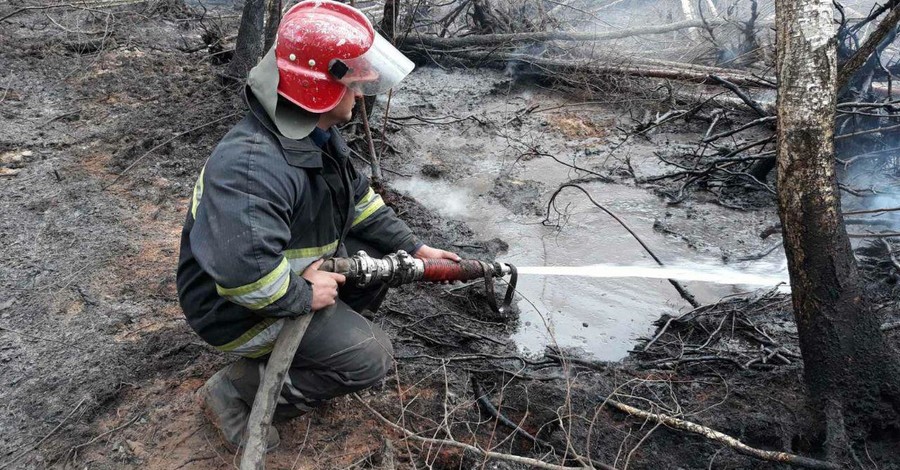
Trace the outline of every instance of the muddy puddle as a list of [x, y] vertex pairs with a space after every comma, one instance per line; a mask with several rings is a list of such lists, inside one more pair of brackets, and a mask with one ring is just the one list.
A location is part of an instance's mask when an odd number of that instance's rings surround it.
[[[391, 176], [390, 184], [442, 215], [465, 221], [481, 239], [501, 238], [510, 248], [500, 259], [521, 266], [575, 266], [609, 264], [653, 266], [653, 261], [618, 223], [592, 205], [579, 191], [569, 189], [559, 196], [556, 206], [564, 213], [558, 227], [542, 225], [548, 199], [559, 185], [577, 176], [588, 176], [547, 157], [522, 157], [531, 150], [553, 155], [562, 161], [599, 172], [613, 163], [603, 150], [615, 142], [610, 132], [617, 121], [617, 111], [609, 106], [568, 108], [569, 103], [535, 88], [515, 84], [500, 73], [476, 80], [457, 73], [425, 68], [414, 73], [407, 86], [416, 92], [405, 94], [401, 89], [394, 96], [390, 115], [451, 122], [441, 126], [406, 126], [399, 134], [406, 154], [415, 156], [409, 161], [387, 164], [403, 176]], [[664, 313], [672, 314], [691, 308], [665, 279], [602, 279], [529, 275], [519, 277], [521, 324], [513, 338], [523, 353], [541, 353], [548, 344], [580, 349], [600, 360], [622, 359], [638, 337], [650, 335], [654, 322]], [[646, 189], [620, 184], [594, 181], [581, 184], [598, 201], [623, 218], [666, 263], [720, 265], [725, 252], [752, 251], [765, 246], [757, 234], [775, 218], [771, 211], [739, 212], [711, 204], [694, 203], [673, 208]], [[724, 296], [760, 287], [684, 282], [701, 303], [713, 302]], [[731, 268], [770, 273], [786, 272], [782, 254], [777, 252], [761, 261], [729, 264]], [[652, 154], [661, 142], [639, 142], [619, 149], [632, 155], [632, 164], [651, 166]], [[691, 135], [657, 137], [667, 142], [686, 141]], [[520, 124], [512, 131], [502, 125], [511, 119]], [[537, 111], [523, 116], [520, 110], [537, 105]], [[491, 100], [472, 101], [470, 96], [490, 96]], [[423, 101], [414, 101], [415, 93], [425, 97]]]

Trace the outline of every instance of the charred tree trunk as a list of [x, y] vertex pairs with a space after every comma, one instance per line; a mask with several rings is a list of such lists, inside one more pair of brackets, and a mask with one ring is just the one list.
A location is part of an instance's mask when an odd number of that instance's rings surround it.
[[837, 460], [845, 456], [851, 441], [865, 438], [872, 432], [890, 428], [897, 429], [900, 406], [900, 369], [879, 328], [879, 322], [861, 287], [860, 277], [841, 214], [839, 194], [835, 172], [833, 140], [837, 74], [831, 0], [777, 0], [778, 143], [777, 156], [778, 199], [793, 295], [793, 306], [804, 364], [804, 378], [812, 398], [824, 413], [829, 457]]
[[282, 0], [246, 0], [243, 10], [233, 58], [228, 71], [230, 77], [241, 80], [245, 79], [250, 69], [255, 65], [274, 42], [281, 16]]
[[397, 0], [386, 0], [384, 6], [382, 20], [380, 26], [383, 35], [387, 40], [393, 44], [395, 44], [396, 32], [396, 25], [399, 13]]

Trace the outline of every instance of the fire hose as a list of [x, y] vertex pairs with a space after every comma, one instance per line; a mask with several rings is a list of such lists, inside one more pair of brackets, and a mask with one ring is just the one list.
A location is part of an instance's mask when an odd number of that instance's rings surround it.
[[[348, 282], [360, 287], [366, 287], [383, 283], [393, 286], [417, 282], [469, 281], [484, 278], [488, 303], [495, 312], [502, 313], [510, 307], [514, 295], [517, 278], [516, 268], [511, 264], [499, 262], [488, 263], [480, 260], [468, 259], [459, 262], [443, 259], [417, 259], [402, 250], [388, 255], [381, 259], [370, 258], [363, 250], [350, 258], [334, 258], [327, 260], [320, 266], [319, 270], [343, 274]], [[501, 305], [497, 305], [494, 293], [494, 279], [508, 276], [510, 277], [506, 294]]]
[[[348, 282], [359, 287], [365, 287], [383, 284], [394, 286], [416, 282], [432, 282], [484, 280], [487, 300], [493, 311], [503, 313], [509, 309], [513, 300], [517, 279], [517, 270], [512, 264], [468, 259], [457, 262], [443, 259], [417, 259], [402, 250], [379, 259], [372, 258], [362, 251], [350, 257], [327, 259], [318, 270], [343, 274]], [[286, 319], [268, 360], [264, 375], [253, 404], [247, 427], [247, 440], [241, 460], [240, 470], [265, 469], [265, 461], [267, 434], [287, 370], [315, 312], [306, 315]], [[494, 288], [494, 279], [509, 276], [508, 287], [502, 303], [498, 306]], [[331, 305], [322, 311], [335, 308]]]

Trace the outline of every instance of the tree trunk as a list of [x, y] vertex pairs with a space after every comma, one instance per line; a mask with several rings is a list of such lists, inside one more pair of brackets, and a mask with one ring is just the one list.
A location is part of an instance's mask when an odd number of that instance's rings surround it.
[[383, 13], [382, 20], [380, 25], [381, 33], [391, 44], [395, 44], [396, 32], [396, 24], [399, 12], [398, 7], [398, 0], [386, 0], [383, 9]]
[[228, 75], [233, 78], [243, 80], [264, 54], [273, 44], [281, 17], [282, 0], [246, 0], [242, 15], [233, 58], [228, 71]]
[[834, 131], [837, 70], [831, 0], [776, 0], [777, 23], [778, 121], [777, 176], [778, 200], [793, 295], [793, 306], [804, 364], [804, 378], [816, 406], [824, 412], [829, 458], [840, 459], [846, 454], [850, 440], [865, 439], [872, 431], [897, 426], [900, 407], [900, 368], [879, 327], [879, 322], [861, 286], [860, 277], [840, 210], [840, 201], [835, 171], [833, 135]]

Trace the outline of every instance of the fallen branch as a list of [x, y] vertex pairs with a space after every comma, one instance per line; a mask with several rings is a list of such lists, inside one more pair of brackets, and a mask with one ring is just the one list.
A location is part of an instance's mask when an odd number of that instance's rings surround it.
[[647, 412], [609, 398], [600, 396], [603, 402], [610, 405], [618, 410], [642, 419], [664, 424], [669, 427], [697, 434], [730, 447], [740, 453], [764, 460], [777, 462], [809, 468], [831, 470], [841, 470], [841, 466], [828, 462], [779, 451], [769, 451], [751, 447], [730, 436], [705, 426], [695, 423], [663, 414]]
[[890, 130], [900, 129], [900, 124], [876, 128], [859, 131], [845, 134], [838, 135], [834, 137], [835, 140], [839, 140], [857, 136], [887, 131]]
[[[611, 211], [595, 201], [589, 192], [580, 186], [575, 184], [567, 183], [560, 186], [551, 197], [548, 203], [546, 216], [542, 222], [545, 226], [550, 220], [550, 210], [554, 203], [556, 198], [564, 188], [571, 187], [579, 190], [587, 196], [590, 202], [607, 214], [622, 226], [644, 249], [658, 265], [663, 266], [665, 265], [646, 244], [624, 221]], [[695, 308], [700, 307], [699, 301], [677, 281], [673, 279], [667, 279], [676, 290], [682, 298]]]
[[736, 134], [744, 130], [766, 123], [775, 122], [777, 118], [774, 116], [765, 116], [745, 124], [734, 129], [707, 137], [702, 140], [703, 143], [707, 143], [726, 137]]
[[[484, 450], [474, 446], [457, 441], [423, 437], [387, 419], [363, 400], [358, 394], [354, 393], [353, 397], [372, 413], [377, 419], [386, 425], [402, 434], [407, 438], [428, 444], [432, 444], [460, 448], [486, 458], [502, 460], [513, 462], [537, 468], [552, 470], [568, 470], [585, 469], [590, 467], [570, 467], [553, 464], [531, 458], [509, 454], [505, 454]], [[607, 470], [616, 470], [612, 466], [601, 464], [600, 468]]]
[[761, 259], [767, 256], [783, 245], [783, 241], [780, 241], [775, 244], [769, 248], [763, 251], [756, 254], [743, 256], [744, 257], [738, 257], [737, 260], [742, 262], [745, 261], [752, 261]]
[[716, 75], [710, 75], [709, 78], [714, 82], [733, 92], [739, 98], [752, 109], [762, 118], [768, 117], [772, 114], [763, 109], [761, 105], [751, 98], [735, 84], [727, 80]]
[[493, 404], [490, 400], [489, 397], [477, 381], [473, 382], [477, 403], [482, 410], [500, 423], [512, 430], [517, 434], [531, 441], [534, 445], [548, 449], [553, 450], [553, 446], [549, 443], [533, 435], [501, 413]]

